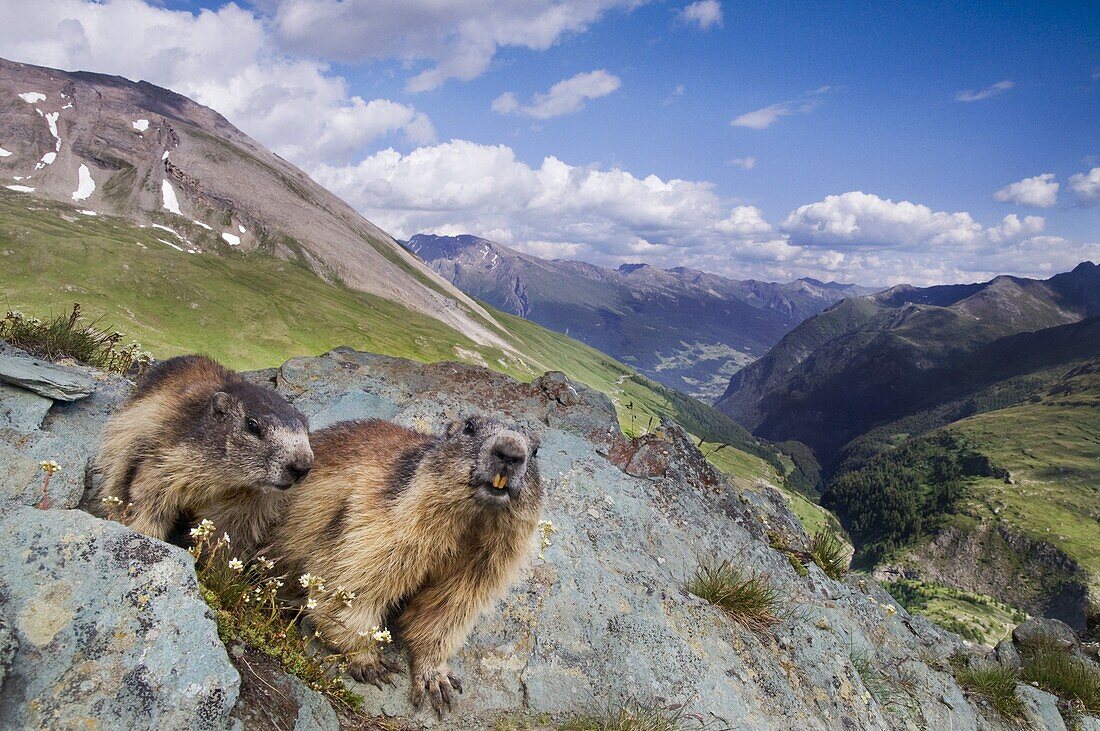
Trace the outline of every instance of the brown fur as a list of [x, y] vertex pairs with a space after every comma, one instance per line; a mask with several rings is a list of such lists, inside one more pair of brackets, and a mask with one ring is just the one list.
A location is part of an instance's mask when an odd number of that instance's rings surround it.
[[[479, 614], [507, 589], [529, 551], [539, 517], [542, 491], [534, 455], [538, 448], [522, 435], [495, 421], [478, 418], [452, 424], [446, 437], [436, 438], [378, 420], [342, 423], [312, 434], [317, 463], [313, 472], [291, 496], [286, 520], [278, 531], [275, 549], [294, 574], [306, 572], [324, 577], [330, 593], [337, 584], [359, 595], [350, 608], [328, 597], [310, 617], [325, 639], [353, 657], [348, 671], [357, 678], [375, 683], [389, 672], [361, 634], [383, 624], [391, 610], [403, 605], [396, 626], [410, 654], [414, 703], [427, 692], [440, 715], [444, 703], [450, 705], [452, 687], [461, 691], [461, 683], [448, 671], [447, 662], [460, 647]], [[514, 468], [515, 495], [492, 490], [485, 475]], [[527, 458], [516, 466], [502, 467], [495, 450], [506, 441]]]
[[[256, 546], [281, 512], [284, 489], [313, 465], [305, 418], [273, 391], [244, 382], [238, 375], [203, 356], [186, 356], [159, 363], [142, 380], [125, 405], [109, 420], [97, 462], [103, 478], [99, 496], [117, 498], [126, 508], [122, 518], [135, 530], [165, 541], [176, 522], [189, 517], [213, 519], [218, 529], [229, 533], [242, 552]], [[260, 436], [248, 432], [249, 423], [261, 431]]]

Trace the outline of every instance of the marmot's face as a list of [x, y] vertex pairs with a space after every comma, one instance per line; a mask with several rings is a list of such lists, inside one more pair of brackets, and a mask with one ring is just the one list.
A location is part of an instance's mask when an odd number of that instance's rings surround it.
[[233, 393], [219, 392], [213, 398], [212, 411], [224, 441], [224, 467], [243, 483], [263, 490], [272, 489], [286, 490], [304, 478], [313, 466], [313, 453], [309, 443], [307, 419], [277, 394], [267, 389], [250, 385], [245, 388], [236, 388]]
[[538, 498], [540, 489], [536, 461], [538, 446], [537, 439], [524, 433], [517, 427], [484, 417], [473, 417], [450, 424], [446, 440], [461, 443], [464, 453], [473, 459], [473, 464], [470, 475], [470, 486], [474, 491], [475, 499], [492, 505], [505, 506]]

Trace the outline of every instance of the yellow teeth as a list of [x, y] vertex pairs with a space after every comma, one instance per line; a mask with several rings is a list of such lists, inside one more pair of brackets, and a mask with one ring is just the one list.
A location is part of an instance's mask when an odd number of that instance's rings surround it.
[[492, 482], [493, 486], [498, 489], [504, 489], [507, 485], [508, 481], [508, 477], [498, 474], [493, 477]]

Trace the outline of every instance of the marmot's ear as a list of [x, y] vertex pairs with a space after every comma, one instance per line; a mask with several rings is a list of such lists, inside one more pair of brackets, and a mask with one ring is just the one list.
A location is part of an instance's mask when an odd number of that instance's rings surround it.
[[446, 429], [446, 438], [451, 438], [457, 435], [464, 427], [465, 422], [462, 420], [456, 420], [448, 423]]
[[219, 414], [226, 414], [234, 410], [238, 400], [233, 396], [223, 391], [218, 391], [213, 396], [211, 402], [211, 406], [214, 413]]

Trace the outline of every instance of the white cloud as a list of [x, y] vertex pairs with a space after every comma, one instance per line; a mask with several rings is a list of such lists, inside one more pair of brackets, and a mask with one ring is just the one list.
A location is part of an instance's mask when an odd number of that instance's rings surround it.
[[554, 157], [546, 157], [537, 168], [516, 159], [513, 150], [504, 145], [481, 145], [465, 141], [453, 141], [403, 154], [391, 149], [379, 152], [354, 166], [326, 167], [317, 172], [318, 180], [344, 197], [393, 234], [404, 238], [422, 230], [443, 233], [475, 233], [540, 254], [569, 255], [604, 264], [643, 260], [666, 266], [707, 264], [720, 271], [761, 261], [767, 265], [797, 256], [798, 249], [789, 245], [753, 206], [736, 206], [722, 199], [709, 183], [635, 176], [620, 169], [605, 170], [570, 165]]
[[828, 86], [823, 86], [796, 99], [778, 103], [740, 115], [729, 123], [733, 126], [743, 127], [760, 130], [768, 128], [775, 123], [782, 117], [813, 111], [820, 103], [820, 97], [832, 89]]
[[747, 156], [745, 157], [735, 158], [730, 160], [730, 164], [736, 167], [739, 167], [746, 170], [751, 170], [756, 166], [757, 160], [755, 156]]
[[577, 112], [584, 108], [586, 100], [604, 97], [619, 89], [622, 81], [616, 76], [602, 70], [580, 73], [568, 79], [560, 81], [553, 85], [548, 92], [535, 94], [530, 104], [522, 105], [512, 92], [506, 92], [497, 97], [492, 104], [492, 110], [502, 114], [511, 114], [516, 113], [538, 119], [547, 119]]
[[1045, 173], [1040, 175], [1018, 181], [1011, 184], [994, 193], [994, 198], [999, 201], [1032, 207], [1047, 208], [1054, 206], [1057, 201], [1057, 195], [1060, 185], [1055, 180], [1055, 175], [1051, 173]]
[[411, 106], [384, 99], [368, 101], [351, 94], [344, 79], [331, 74], [324, 64], [284, 57], [273, 46], [262, 19], [234, 4], [196, 14], [151, 6], [139, 0], [112, 0], [100, 4], [78, 0], [40, 0], [34, 3], [0, 0], [0, 55], [10, 59], [73, 70], [80, 69], [120, 75], [165, 86], [218, 110], [229, 120], [282, 155], [304, 166], [319, 161], [342, 162], [354, 159], [370, 141], [398, 132], [414, 144], [434, 142], [435, 132], [429, 119]]
[[956, 93], [955, 100], [962, 102], [972, 102], [987, 99], [1005, 92], [1012, 89], [1015, 85], [1013, 81], [1009, 80], [1004, 80], [983, 89], [977, 90], [962, 90]]
[[569, 34], [581, 33], [612, 10], [629, 11], [647, 0], [505, 0], [490, 4], [480, 0], [403, 0], [399, 2], [379, 2], [375, 0], [269, 0], [275, 7], [272, 21], [284, 50], [333, 61], [350, 62], [398, 57], [414, 68], [429, 65], [407, 80], [407, 91], [420, 92], [437, 88], [450, 79], [470, 80], [486, 72], [498, 48], [512, 46], [544, 51]]
[[935, 249], [947, 254], [994, 245], [1039, 234], [1046, 222], [1042, 217], [1028, 216], [1022, 220], [1014, 214], [1005, 217], [999, 225], [985, 228], [965, 212], [937, 212], [926, 206], [906, 201], [894, 201], [858, 191], [830, 196], [821, 201], [801, 206], [787, 216], [781, 227], [796, 245], [875, 251], [896, 250]]
[[682, 8], [678, 14], [681, 21], [686, 24], [694, 25], [700, 29], [705, 30], [714, 26], [722, 27], [723, 15], [721, 4], [716, 0], [699, 0]]
[[1069, 178], [1069, 187], [1073, 190], [1081, 204], [1090, 206], [1100, 204], [1100, 167], [1093, 167], [1086, 173], [1078, 173]]
[[667, 106], [673, 104], [678, 97], [684, 96], [685, 91], [685, 84], [677, 84], [666, 98], [661, 102], [662, 106]]

